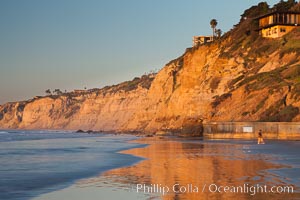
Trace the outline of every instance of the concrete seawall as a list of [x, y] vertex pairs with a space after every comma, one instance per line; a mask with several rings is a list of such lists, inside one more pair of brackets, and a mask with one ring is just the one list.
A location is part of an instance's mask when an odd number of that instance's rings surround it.
[[211, 138], [227, 138], [254, 139], [258, 137], [258, 131], [262, 129], [263, 137], [267, 139], [283, 139], [300, 140], [300, 122], [211, 122], [207, 123], [204, 123], [204, 137]]

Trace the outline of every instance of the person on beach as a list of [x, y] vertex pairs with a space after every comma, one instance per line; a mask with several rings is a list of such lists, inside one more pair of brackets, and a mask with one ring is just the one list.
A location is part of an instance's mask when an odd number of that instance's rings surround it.
[[262, 134], [262, 130], [259, 130], [258, 137], [258, 144], [265, 144], [263, 138]]

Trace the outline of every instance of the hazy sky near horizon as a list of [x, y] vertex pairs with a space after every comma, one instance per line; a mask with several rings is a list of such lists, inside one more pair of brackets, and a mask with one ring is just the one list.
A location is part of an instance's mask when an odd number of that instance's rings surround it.
[[[169, 61], [183, 54], [186, 48], [192, 46], [192, 35], [211, 35], [210, 20], [213, 18], [217, 19], [219, 28], [226, 32], [239, 22], [240, 16], [244, 10], [260, 2], [260, 0], [217, 0], [213, 1], [203, 0], [25, 0], [0, 0], [0, 104], [10, 101], [25, 100], [37, 95], [44, 95], [47, 88], [53, 90], [57, 88], [70, 91], [74, 89], [93, 88], [119, 83], [126, 80], [130, 80], [154, 69], [160, 69]], [[280, 0], [266, 0], [272, 6]]]

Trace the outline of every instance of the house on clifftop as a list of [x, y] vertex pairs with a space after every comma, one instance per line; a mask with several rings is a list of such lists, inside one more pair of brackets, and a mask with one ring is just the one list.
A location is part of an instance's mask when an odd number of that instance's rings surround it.
[[256, 18], [259, 22], [259, 32], [262, 37], [271, 38], [276, 38], [281, 37], [289, 32], [299, 25], [300, 25], [300, 12], [294, 12], [290, 11], [284, 12], [283, 12], [276, 11], [272, 12]]
[[193, 47], [197, 47], [196, 46], [212, 42], [213, 40], [213, 36], [193, 36]]

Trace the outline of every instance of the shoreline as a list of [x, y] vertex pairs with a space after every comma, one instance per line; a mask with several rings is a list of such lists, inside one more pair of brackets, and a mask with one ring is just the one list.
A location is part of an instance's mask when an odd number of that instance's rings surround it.
[[[51, 194], [41, 195], [47, 199], [74, 199], [74, 194], [86, 193], [88, 200], [98, 199], [102, 196], [107, 194], [110, 199], [147, 199], [151, 197], [153, 199], [172, 199], [176, 198], [199, 199], [199, 197], [206, 199], [217, 199], [221, 197], [220, 194], [199, 191], [202, 185], [212, 183], [226, 185], [258, 184], [274, 185], [281, 186], [291, 184], [291, 182], [284, 182], [284, 177], [280, 177], [271, 170], [293, 169], [298, 170], [285, 163], [276, 163], [271, 160], [272, 155], [247, 152], [259, 147], [261, 149], [268, 146], [256, 146], [253, 141], [245, 140], [238, 140], [221, 142], [218, 140], [198, 141], [182, 138], [154, 137], [144, 137], [128, 142], [132, 143], [147, 144], [148, 146], [118, 152], [144, 158], [145, 159], [130, 166], [118, 168], [106, 171], [93, 178], [83, 180], [76, 183], [70, 187], [60, 191], [56, 191]], [[261, 193], [255, 195], [255, 199], [276, 199], [300, 197], [300, 193], [286, 194], [269, 194]], [[162, 188], [172, 188], [175, 184], [193, 191], [176, 193], [171, 191], [167, 194], [162, 194]], [[249, 199], [254, 196], [248, 194], [240, 193], [238, 194], [225, 194], [224, 199], [230, 198]], [[153, 191], [145, 190], [137, 192], [137, 186], [151, 187]], [[284, 144], [289, 141], [277, 141], [276, 145]], [[271, 143], [268, 148], [273, 148]], [[37, 198], [33, 200], [44, 199], [42, 198]], [[198, 191], [194, 190], [199, 186]], [[298, 188], [299, 184], [294, 187]], [[234, 170], [231, 166], [235, 166]]]
[[[177, 132], [157, 131], [156, 133], [148, 133], [141, 131], [129, 131], [125, 132], [115, 131], [99, 131], [89, 130], [85, 131], [80, 129], [76, 130], [62, 129], [1, 129], [0, 127], [0, 131], [34, 131], [57, 132], [63, 132], [78, 133], [94, 135], [116, 135], [118, 136], [123, 135], [134, 136], [138, 138], [164, 137], [190, 138], [209, 140], [257, 140], [257, 133], [243, 133], [239, 132], [225, 133], [210, 133], [204, 132], [202, 137], [195, 136], [187, 134], [183, 135]], [[283, 133], [278, 134], [274, 137], [274, 133], [264, 133], [263, 138], [267, 140], [288, 141], [300, 141], [300, 134], [292, 134], [286, 135]]]
[[1, 171], [0, 189], [3, 191], [0, 196], [0, 199], [30, 199], [53, 191], [57, 191], [72, 185], [80, 180], [94, 177], [105, 171], [116, 168], [129, 166], [141, 160], [141, 158], [129, 155], [119, 153], [119, 151], [126, 150], [136, 147], [141, 147], [146, 146], [141, 144], [131, 144], [127, 142], [136, 139], [136, 137], [124, 135], [115, 136], [111, 134], [101, 135], [93, 135], [73, 133], [64, 131], [23, 131], [5, 131], [1, 132], [1, 147], [0, 149], [2, 166]]
[[[70, 200], [82, 200], [84, 197], [89, 196], [87, 200], [93, 199], [98, 200], [103, 196], [109, 196], [109, 199], [121, 199], [125, 200], [140, 199], [147, 199], [149, 195], [141, 194], [136, 194], [132, 193], [131, 189], [126, 186], [125, 188], [121, 183], [118, 187], [118, 183], [103, 179], [101, 182], [103, 183], [101, 186], [93, 185], [94, 179], [96, 178], [98, 183], [100, 178], [101, 180], [103, 174], [112, 170], [122, 168], [133, 166], [147, 158], [130, 154], [122, 153], [134, 149], [145, 148], [149, 145], [136, 142], [142, 139], [132, 134], [121, 133], [123, 134], [117, 134], [117, 136], [128, 136], [137, 137], [126, 141], [126, 143], [135, 144], [137, 147], [131, 147], [114, 152], [114, 153], [126, 155], [134, 157], [140, 159], [128, 165], [123, 165], [115, 166], [100, 172], [93, 176], [80, 178], [66, 185], [63, 188], [46, 193], [41, 194], [28, 199], [33, 200], [55, 200], [59, 199]], [[102, 133], [105, 135], [110, 135], [115, 138], [115, 134], [109, 133]], [[115, 186], [113, 187], [106, 187], [107, 183]]]

